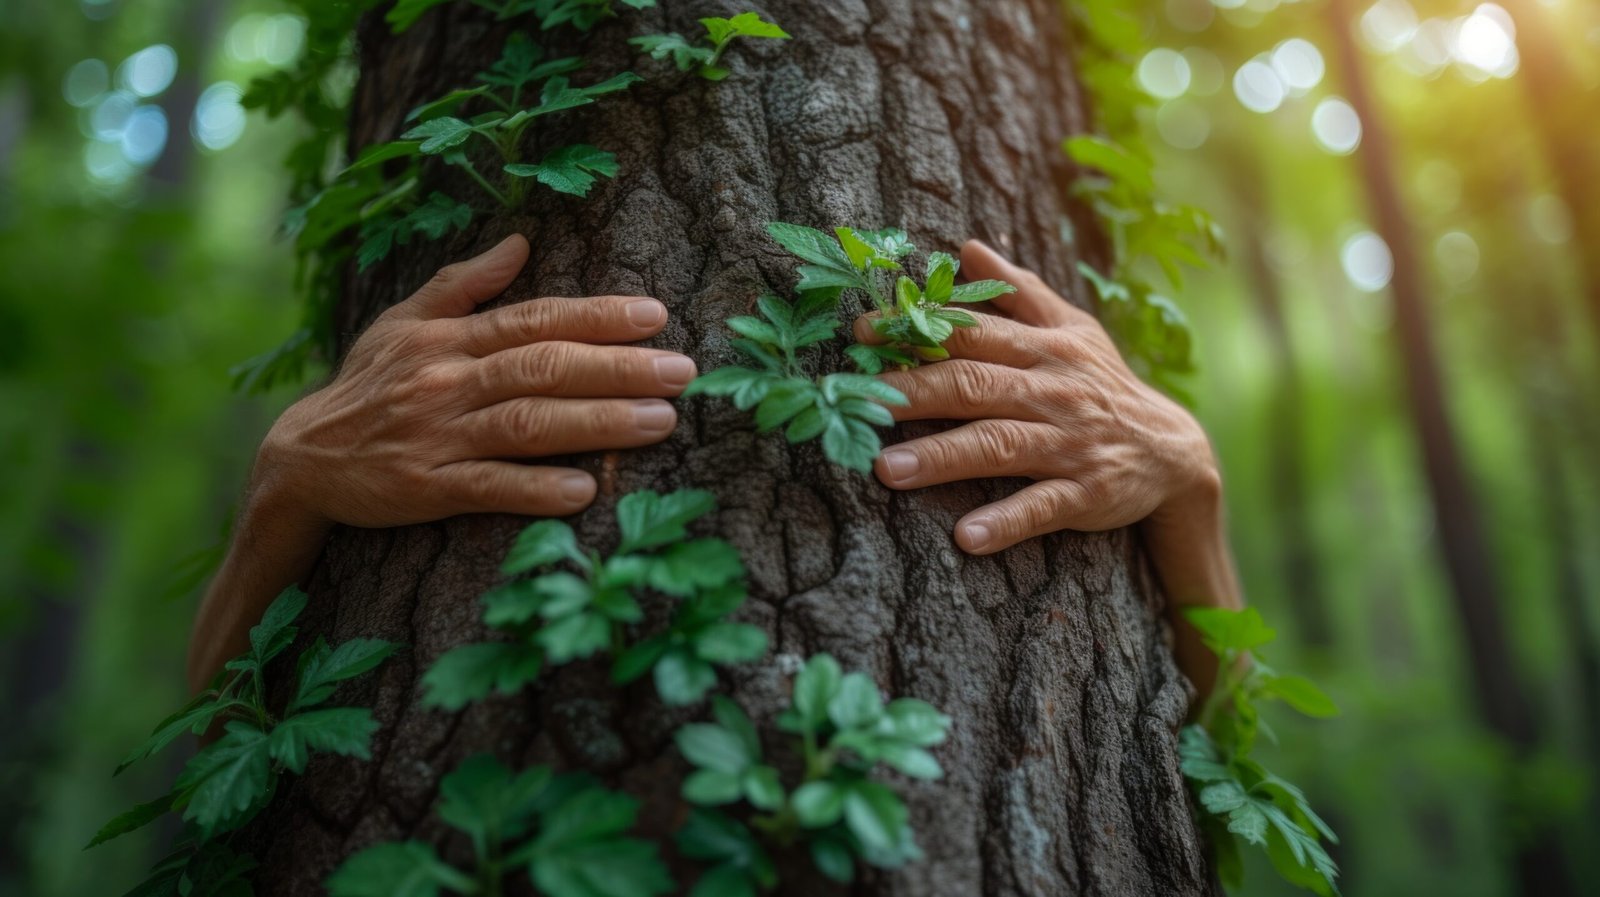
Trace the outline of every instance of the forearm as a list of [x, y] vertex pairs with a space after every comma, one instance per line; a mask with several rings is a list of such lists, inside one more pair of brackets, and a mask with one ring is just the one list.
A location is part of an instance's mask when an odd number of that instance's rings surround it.
[[1183, 617], [1182, 609], [1194, 606], [1242, 608], [1243, 598], [1232, 554], [1227, 542], [1220, 482], [1213, 473], [1204, 478], [1194, 489], [1160, 507], [1142, 525], [1145, 541], [1166, 595], [1176, 639], [1175, 654], [1180, 667], [1203, 696], [1209, 693], [1215, 682], [1218, 668], [1216, 659], [1203, 644], [1197, 630]]
[[231, 659], [248, 649], [248, 630], [259, 621], [266, 608], [284, 588], [305, 579], [320, 552], [331, 524], [312, 518], [270, 484], [254, 484], [245, 498], [226, 558], [204, 594], [192, 631], [187, 660], [187, 677], [191, 692], [198, 692]]

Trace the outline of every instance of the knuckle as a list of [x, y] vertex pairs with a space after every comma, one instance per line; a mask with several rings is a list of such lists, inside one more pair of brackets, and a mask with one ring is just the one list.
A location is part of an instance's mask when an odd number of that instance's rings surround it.
[[459, 374], [450, 366], [438, 364], [429, 364], [418, 368], [412, 372], [407, 381], [406, 390], [407, 398], [418, 404], [433, 404], [439, 399], [456, 391], [461, 386]]
[[569, 347], [556, 343], [540, 343], [519, 354], [519, 375], [529, 392], [540, 394], [551, 394], [563, 380], [563, 374], [570, 365], [571, 351]]
[[550, 413], [545, 403], [537, 401], [524, 401], [508, 404], [502, 413], [502, 427], [519, 445], [534, 446], [548, 430], [550, 425]]
[[977, 447], [980, 458], [984, 465], [994, 470], [1014, 470], [1023, 459], [1024, 449], [1023, 437], [1018, 428], [1006, 421], [991, 421], [978, 432]]
[[951, 373], [952, 381], [951, 385], [957, 406], [964, 411], [976, 411], [985, 407], [990, 403], [999, 386], [998, 379], [994, 372], [987, 367], [979, 364], [964, 362]]

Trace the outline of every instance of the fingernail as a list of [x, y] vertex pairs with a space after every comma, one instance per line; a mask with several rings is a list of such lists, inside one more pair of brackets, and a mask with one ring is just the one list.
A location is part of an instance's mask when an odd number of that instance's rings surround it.
[[576, 504], [586, 503], [593, 497], [594, 485], [592, 478], [586, 474], [580, 473], [572, 473], [562, 477], [558, 484], [558, 491], [563, 500]]
[[987, 546], [992, 538], [992, 531], [985, 521], [975, 520], [962, 525], [962, 532], [968, 551], [974, 551], [981, 550]]
[[890, 478], [897, 481], [904, 480], [914, 475], [920, 467], [919, 459], [913, 452], [905, 450], [894, 450], [884, 453], [883, 458], [884, 466]]
[[653, 363], [655, 372], [659, 380], [665, 385], [673, 387], [684, 387], [695, 377], [697, 369], [693, 360], [687, 357], [679, 355], [669, 355], [656, 358]]
[[650, 299], [640, 299], [632, 302], [627, 306], [626, 313], [629, 321], [634, 325], [640, 327], [654, 326], [663, 322], [666, 317], [666, 309], [660, 302]]
[[676, 413], [672, 406], [662, 402], [642, 402], [635, 405], [635, 423], [639, 430], [646, 431], [655, 431], [670, 430], [676, 423]]

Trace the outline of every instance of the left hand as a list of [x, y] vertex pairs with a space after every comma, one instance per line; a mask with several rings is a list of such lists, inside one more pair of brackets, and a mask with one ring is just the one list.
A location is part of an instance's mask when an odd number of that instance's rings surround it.
[[[1037, 480], [1007, 498], [970, 511], [955, 526], [955, 541], [968, 554], [991, 554], [1030, 538], [1061, 530], [1099, 531], [1125, 527], [1165, 510], [1185, 514], [1191, 499], [1214, 502], [1220, 488], [1217, 466], [1202, 428], [1183, 408], [1134, 376], [1100, 323], [1046, 286], [1035, 273], [1015, 266], [982, 243], [970, 240], [962, 249], [963, 272], [971, 277], [1003, 279], [1018, 290], [993, 302], [1006, 316], [979, 313], [977, 326], [958, 328], [945, 344], [951, 359], [881, 377], [908, 397], [909, 405], [891, 409], [897, 420], [947, 419], [972, 421], [947, 431], [889, 446], [874, 463], [877, 476], [889, 488], [909, 489], [967, 479], [1018, 476]], [[854, 327], [859, 341], [879, 341], [865, 316]]]

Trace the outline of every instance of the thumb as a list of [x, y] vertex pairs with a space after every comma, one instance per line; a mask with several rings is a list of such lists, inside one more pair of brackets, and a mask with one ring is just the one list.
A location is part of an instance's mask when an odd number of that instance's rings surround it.
[[519, 234], [512, 234], [490, 249], [470, 259], [444, 267], [418, 291], [391, 310], [392, 317], [402, 319], [425, 320], [468, 315], [479, 304], [500, 294], [510, 285], [527, 261], [530, 251], [527, 240]]

